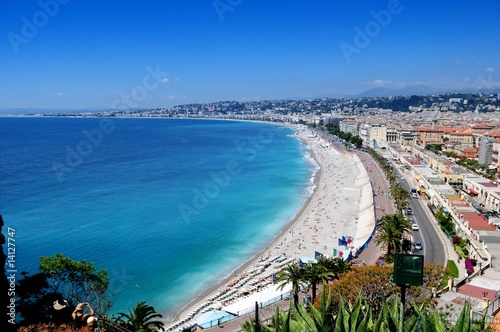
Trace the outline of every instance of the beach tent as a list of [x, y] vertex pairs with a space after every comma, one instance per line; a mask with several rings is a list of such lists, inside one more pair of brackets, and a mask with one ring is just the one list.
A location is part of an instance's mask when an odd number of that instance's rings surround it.
[[197, 325], [204, 329], [219, 325], [223, 323], [238, 317], [235, 315], [225, 311], [216, 310], [212, 310], [207, 312], [200, 315], [197, 319]]

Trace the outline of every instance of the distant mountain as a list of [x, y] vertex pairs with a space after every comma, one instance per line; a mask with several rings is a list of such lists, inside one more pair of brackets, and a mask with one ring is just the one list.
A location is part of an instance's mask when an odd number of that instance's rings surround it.
[[347, 96], [347, 98], [370, 97], [379, 97], [400, 96], [423, 95], [446, 93], [447, 91], [442, 90], [427, 86], [423, 85], [411, 85], [398, 89], [385, 88], [379, 87], [367, 90], [361, 93], [355, 95]]
[[400, 96], [423, 95], [433, 95], [437, 94], [458, 93], [474, 93], [495, 94], [500, 92], [500, 87], [467, 88], [447, 90], [435, 88], [424, 85], [411, 85], [403, 88], [397, 89], [385, 88], [379, 87], [367, 90], [361, 93], [353, 95], [345, 96], [343, 98], [378, 97]]

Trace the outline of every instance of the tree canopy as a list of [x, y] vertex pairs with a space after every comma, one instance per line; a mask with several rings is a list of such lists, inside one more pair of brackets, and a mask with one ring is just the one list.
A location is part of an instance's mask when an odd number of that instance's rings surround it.
[[55, 300], [62, 298], [67, 300], [70, 306], [74, 307], [77, 303], [84, 302], [92, 303], [95, 310], [101, 314], [107, 313], [111, 305], [107, 292], [109, 284], [109, 276], [106, 270], [96, 268], [93, 263], [84, 260], [76, 261], [61, 254], [55, 254], [57, 255], [41, 257], [40, 260], [39, 272], [33, 275], [23, 272], [23, 277], [18, 281], [17, 294], [19, 298], [18, 309], [23, 324], [46, 322], [50, 320], [50, 311]]

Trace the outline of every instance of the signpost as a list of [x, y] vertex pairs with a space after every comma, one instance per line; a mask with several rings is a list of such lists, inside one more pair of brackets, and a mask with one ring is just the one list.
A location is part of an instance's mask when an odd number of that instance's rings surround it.
[[423, 285], [423, 275], [424, 255], [415, 255], [399, 253], [394, 253], [394, 267], [393, 282], [401, 288], [401, 298], [400, 321], [400, 331], [403, 331], [404, 317], [405, 291], [408, 286], [419, 286]]

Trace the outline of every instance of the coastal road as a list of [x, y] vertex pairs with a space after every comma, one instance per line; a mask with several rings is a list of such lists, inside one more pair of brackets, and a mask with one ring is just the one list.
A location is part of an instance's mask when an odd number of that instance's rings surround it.
[[[447, 258], [445, 245], [444, 245], [438, 232], [435, 227], [435, 222], [424, 198], [416, 196], [420, 198], [409, 198], [408, 201], [413, 213], [408, 217], [412, 220], [419, 226], [419, 231], [413, 231], [413, 242], [419, 241], [422, 243], [423, 251], [414, 251], [415, 254], [424, 254], [424, 263], [442, 264], [446, 266]], [[399, 176], [398, 181], [403, 188], [409, 192], [410, 192], [411, 188], [407, 180], [403, 176]]]

